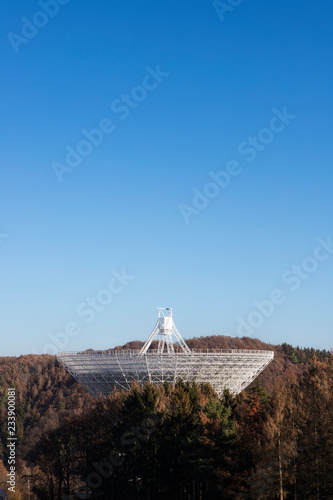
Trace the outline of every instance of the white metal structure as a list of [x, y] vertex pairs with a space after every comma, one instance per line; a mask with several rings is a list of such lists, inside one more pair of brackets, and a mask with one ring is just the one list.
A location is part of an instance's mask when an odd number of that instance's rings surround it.
[[[147, 341], [141, 350], [115, 350], [106, 352], [64, 353], [58, 354], [58, 359], [80, 384], [84, 385], [94, 396], [110, 394], [116, 386], [119, 389], [129, 389], [135, 380], [142, 384], [149, 382], [161, 385], [166, 381], [174, 384], [179, 377], [185, 381], [203, 383], [210, 383], [220, 396], [226, 387], [234, 394], [238, 394], [254, 380], [274, 358], [274, 352], [262, 350], [204, 350], [196, 351], [190, 350], [176, 328], [172, 316], [172, 308], [159, 308], [159, 315], [155, 327]], [[149, 349], [154, 339], [158, 340], [158, 349]], [[179, 345], [171, 343], [173, 335]]]
[[159, 313], [157, 322], [154, 329], [146, 342], [142, 348], [140, 352], [141, 355], [146, 354], [153, 340], [158, 339], [158, 354], [162, 354], [166, 350], [167, 353], [170, 354], [174, 353], [174, 345], [172, 341], [173, 335], [181, 348], [183, 352], [184, 352], [190, 355], [191, 351], [188, 347], [178, 331], [174, 323], [172, 316], [172, 308], [158, 308]]

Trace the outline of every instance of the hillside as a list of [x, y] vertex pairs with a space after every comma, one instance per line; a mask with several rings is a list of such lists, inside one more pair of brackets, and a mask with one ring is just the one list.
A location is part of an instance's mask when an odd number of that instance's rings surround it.
[[[6, 464], [7, 452], [6, 444], [7, 434], [6, 428], [7, 422], [7, 388], [15, 387], [16, 391], [17, 456], [22, 477], [29, 472], [26, 465], [30, 463], [29, 474], [32, 474], [30, 454], [41, 440], [63, 426], [68, 420], [85, 418], [85, 414], [96, 407], [96, 400], [88, 393], [86, 389], [76, 382], [57, 361], [55, 356], [47, 355], [23, 355], [19, 357], [0, 357], [0, 465], [2, 460]], [[286, 376], [291, 380], [296, 374], [299, 378], [315, 360], [324, 361], [331, 356], [328, 351], [294, 348], [288, 344], [276, 345], [266, 344], [257, 339], [247, 338], [236, 338], [221, 336], [209, 336], [186, 340], [191, 349], [261, 349], [274, 350], [275, 358], [259, 377], [262, 386], [270, 393], [274, 390], [274, 386]], [[142, 346], [144, 342], [132, 341], [116, 349], [136, 349]]]
[[[85, 487], [84, 479], [94, 461], [99, 461], [104, 449], [110, 450], [120, 436], [138, 422], [137, 412], [144, 407], [141, 397], [147, 398], [148, 407], [156, 398], [152, 411], [166, 423], [156, 435], [156, 446], [162, 453], [156, 464], [157, 469], [164, 459], [164, 443], [168, 435], [168, 420], [188, 422], [193, 432], [192, 422], [197, 426], [195, 431], [196, 449], [189, 449], [184, 441], [180, 452], [177, 447], [178, 439], [169, 442], [171, 447], [177, 446], [171, 453], [169, 467], [173, 471], [173, 461], [182, 452], [192, 461], [194, 452], [199, 465], [204, 455], [210, 468], [210, 446], [228, 455], [229, 476], [223, 477], [224, 465], [219, 464], [220, 457], [214, 466], [210, 482], [212, 486], [231, 488], [228, 498], [234, 498], [234, 488], [244, 488], [244, 491], [258, 490], [257, 479], [251, 479], [253, 469], [260, 475], [269, 455], [271, 463], [275, 463], [276, 447], [276, 432], [282, 432], [285, 426], [290, 426], [289, 409], [295, 408], [293, 417], [301, 433], [301, 439], [290, 432], [284, 437], [286, 450], [294, 449], [299, 438], [299, 454], [304, 465], [313, 442], [306, 442], [313, 411], [312, 391], [321, 395], [319, 410], [323, 423], [322, 436], [325, 443], [331, 443], [331, 436], [325, 436], [331, 427], [331, 398], [325, 389], [331, 385], [332, 360], [328, 351], [295, 348], [287, 344], [277, 345], [266, 344], [257, 339], [210, 336], [186, 340], [191, 349], [261, 349], [274, 350], [275, 358], [259, 377], [261, 384], [257, 381], [236, 399], [225, 395], [218, 404], [206, 386], [199, 390], [178, 384], [176, 388], [143, 388], [140, 394], [135, 387], [127, 394], [116, 393], [109, 401], [99, 402], [71, 377], [52, 355], [33, 355], [0, 358], [0, 482], [5, 478], [6, 472], [2, 464], [7, 464], [7, 388], [16, 387], [17, 467], [19, 474], [18, 490], [26, 492], [29, 478], [40, 500], [49, 500], [48, 489], [52, 483], [66, 493]], [[141, 461], [139, 457], [136, 462], [128, 461], [134, 468], [119, 469], [111, 486], [105, 483], [103, 488], [129, 487], [131, 479]], [[323, 467], [331, 467], [331, 459], [327, 457], [328, 450], [324, 446], [321, 450]], [[116, 349], [140, 348], [144, 342], [132, 341]], [[301, 464], [298, 474], [302, 481], [312, 477], [309, 470], [304, 476]], [[307, 393], [307, 408], [298, 405]], [[240, 460], [244, 447], [248, 449], [246, 457]], [[211, 434], [212, 445], [203, 437]], [[206, 480], [202, 479], [197, 488], [203, 488]], [[67, 473], [71, 484], [63, 482]], [[187, 476], [185, 467], [181, 481]], [[128, 405], [126, 416], [121, 414]], [[233, 482], [227, 480], [232, 472]], [[186, 415], [180, 417], [179, 412], [185, 411]], [[327, 414], [324, 421], [322, 417], [325, 410]], [[233, 447], [228, 444], [232, 436]], [[85, 455], [84, 464], [79, 458]], [[51, 498], [61, 498], [60, 493]], [[198, 401], [190, 403], [192, 397]], [[64, 452], [67, 458], [63, 462]]]
[[[94, 399], [85, 388], [76, 382], [57, 361], [55, 356], [47, 355], [23, 355], [19, 357], [0, 357], [0, 425], [3, 430], [6, 416], [6, 388], [11, 387], [16, 387], [17, 407], [17, 423], [19, 444], [22, 453], [44, 433], [58, 426], [60, 421], [68, 417], [82, 413], [86, 407], [94, 404]], [[276, 345], [266, 344], [257, 339], [245, 337], [237, 338], [222, 336], [208, 336], [186, 340], [191, 349], [261, 349], [274, 350], [275, 358], [258, 378], [261, 382], [264, 388], [271, 392], [276, 382], [288, 373], [293, 372], [300, 376], [312, 360], [315, 354], [317, 359], [322, 360], [329, 357], [330, 352], [311, 349], [294, 348], [288, 344]], [[116, 348], [121, 349], [136, 349], [142, 347], [143, 341], [133, 341]], [[2, 433], [0, 443], [0, 459], [3, 458], [6, 434]]]

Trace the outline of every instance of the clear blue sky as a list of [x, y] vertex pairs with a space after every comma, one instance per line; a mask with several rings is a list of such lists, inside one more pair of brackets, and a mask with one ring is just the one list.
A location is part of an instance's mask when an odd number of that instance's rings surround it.
[[[16, 0], [2, 4], [1, 53], [2, 155], [0, 235], [1, 355], [62, 350], [53, 347], [50, 332], [69, 350], [112, 347], [136, 339], [145, 340], [154, 325], [158, 306], [174, 307], [175, 322], [185, 338], [215, 334], [238, 335], [241, 318], [258, 324], [248, 334], [267, 342], [332, 348], [333, 254], [326, 237], [333, 234], [332, 218], [333, 4], [328, 0], [246, 0], [220, 17], [211, 1], [75, 1], [42, 6], [31, 0]], [[201, 202], [206, 208], [193, 207], [194, 190], [217, 192], [208, 173], [225, 171], [231, 161], [237, 162], [236, 172], [214, 198]], [[268, 317], [261, 319], [253, 302], [267, 300], [276, 288], [283, 294], [273, 308], [266, 303]], [[74, 169], [66, 161], [66, 147], [79, 148], [87, 154]], [[93, 136], [97, 146], [79, 142], [88, 139], [82, 134], [101, 125], [109, 132]], [[123, 270], [135, 278], [124, 285], [112, 275]], [[179, 206], [195, 208], [186, 222]], [[53, 166], [61, 164], [68, 170], [57, 177]], [[271, 120], [285, 109], [290, 118]], [[255, 136], [263, 138], [255, 146], [248, 146]], [[317, 249], [320, 236], [328, 249]], [[111, 282], [113, 292], [99, 292]], [[57, 335], [66, 328], [75, 335]], [[89, 297], [97, 300], [92, 307], [86, 302]]]

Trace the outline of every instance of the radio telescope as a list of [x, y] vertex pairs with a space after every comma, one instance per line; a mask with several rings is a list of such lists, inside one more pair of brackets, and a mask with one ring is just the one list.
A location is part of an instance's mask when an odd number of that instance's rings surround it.
[[[274, 351], [260, 350], [225, 349], [191, 350], [187, 345], [177, 329], [173, 319], [172, 308], [158, 308], [158, 317], [155, 327], [141, 350], [137, 349], [132, 350], [118, 349], [107, 351], [72, 353], [59, 353], [57, 357], [59, 361], [76, 380], [90, 391], [96, 398], [100, 394], [104, 396], [112, 392], [116, 388], [122, 390], [130, 389], [134, 381], [144, 384], [148, 382], [160, 385], [167, 381], [173, 385], [180, 377], [185, 381], [201, 383], [209, 383], [220, 396], [227, 387], [235, 396], [249, 385], [265, 368], [274, 358]], [[151, 347], [152, 341], [157, 341], [157, 349]]]

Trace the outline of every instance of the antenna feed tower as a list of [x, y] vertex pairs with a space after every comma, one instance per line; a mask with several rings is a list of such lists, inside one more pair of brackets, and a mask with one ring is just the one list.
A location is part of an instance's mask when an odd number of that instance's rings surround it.
[[153, 340], [158, 340], [158, 354], [163, 354], [165, 351], [169, 354], [175, 353], [174, 349], [173, 336], [185, 354], [190, 354], [191, 351], [178, 331], [173, 320], [172, 313], [172, 308], [158, 308], [158, 318], [155, 327], [140, 352], [141, 355], [146, 354]]

